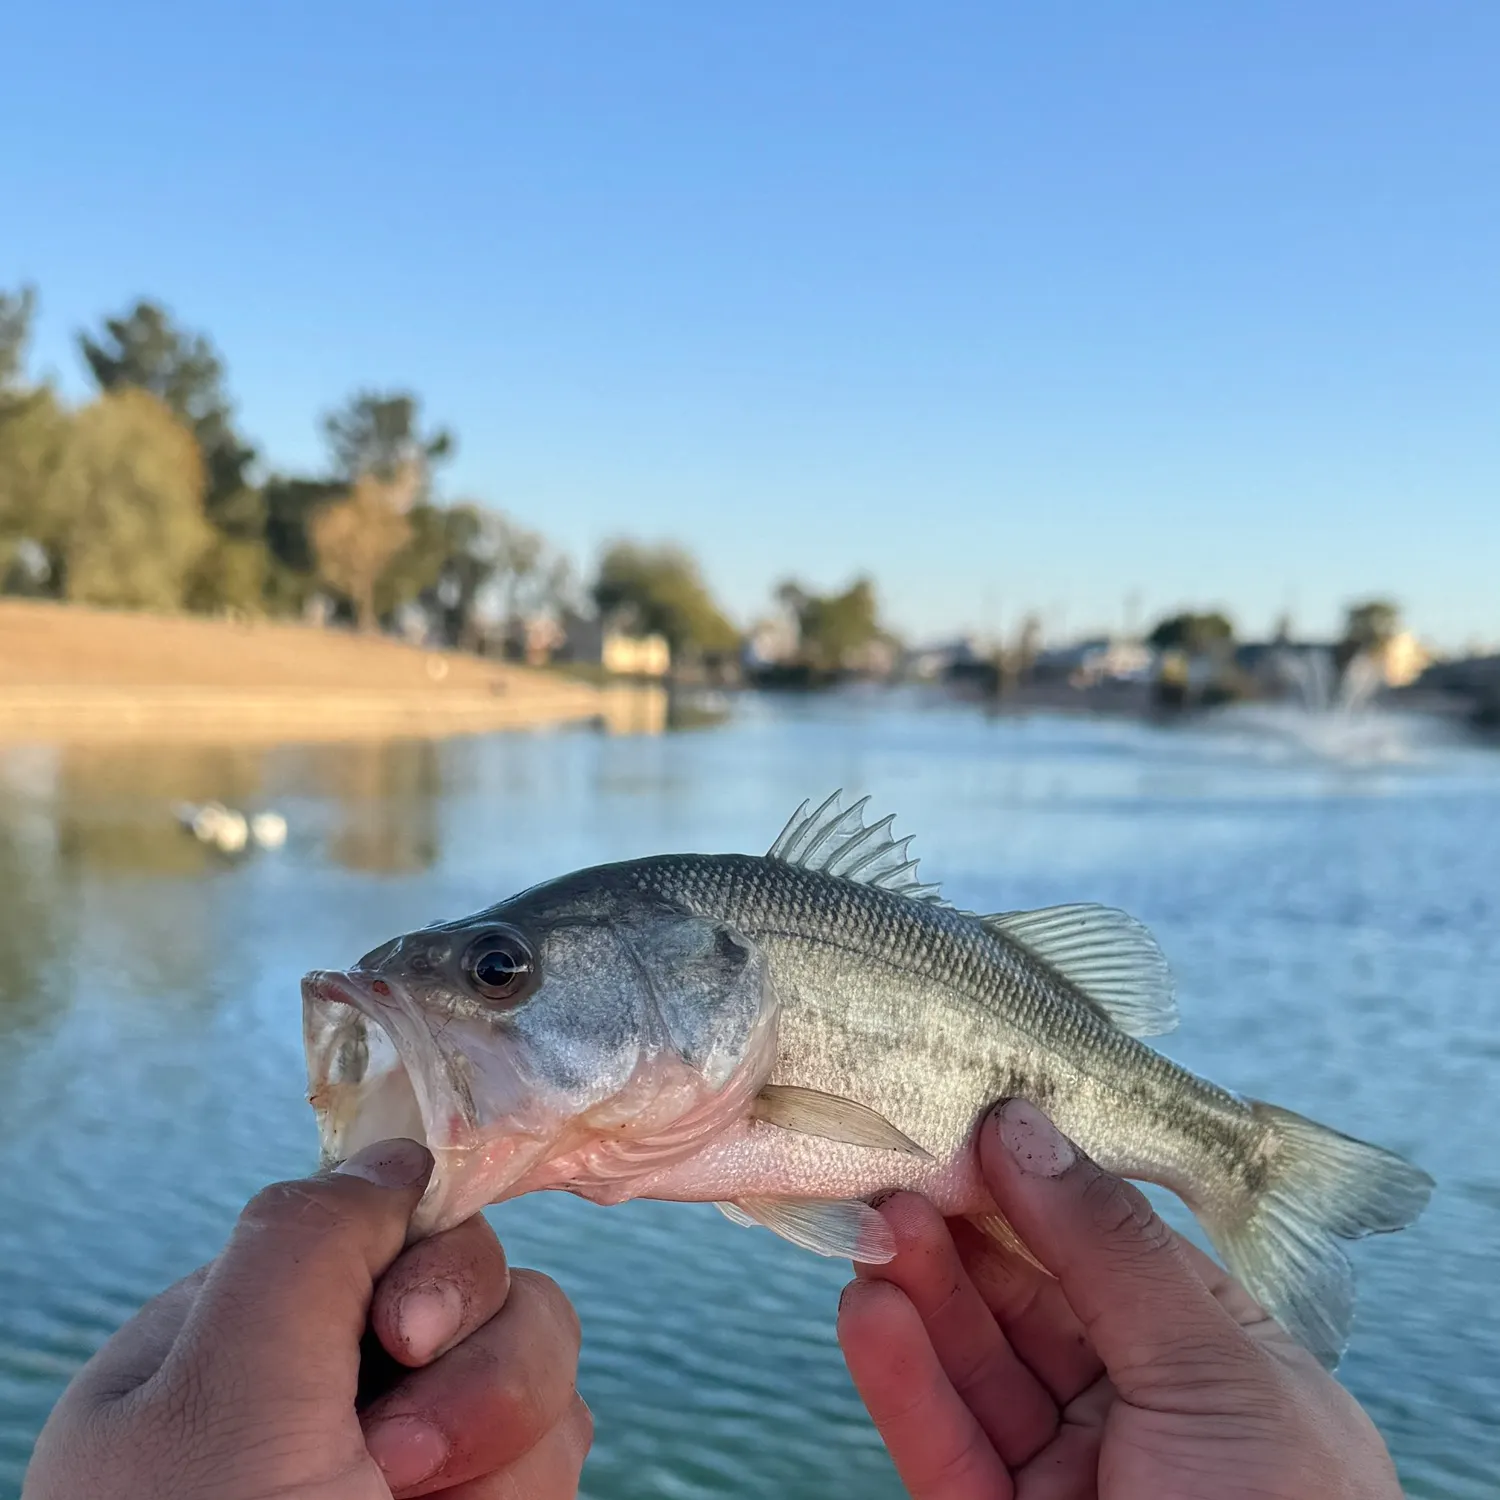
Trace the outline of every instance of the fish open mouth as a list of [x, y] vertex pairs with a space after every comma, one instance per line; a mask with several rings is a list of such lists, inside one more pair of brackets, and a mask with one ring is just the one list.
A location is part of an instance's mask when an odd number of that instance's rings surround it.
[[377, 975], [356, 970], [311, 972], [302, 981], [309, 1101], [317, 1117], [323, 1167], [331, 1168], [374, 1142], [403, 1136], [426, 1144], [436, 1163], [428, 1187], [414, 1215], [409, 1238], [415, 1239], [450, 1228], [504, 1195], [545, 1144], [527, 1132], [516, 1111], [526, 1089], [509, 1059], [491, 1047], [486, 1053], [486, 1086], [491, 1118], [481, 1123], [475, 1103], [472, 1070], [455, 1027], [449, 1024], [450, 1048], [440, 1045], [416, 1004], [400, 985]]
[[386, 1017], [372, 1003], [366, 987], [339, 973], [316, 972], [303, 979], [304, 1035], [308, 1067], [309, 1101], [317, 1115], [324, 1168], [334, 1166], [376, 1141], [400, 1137], [415, 1139], [432, 1148], [428, 1123], [409, 1068]]

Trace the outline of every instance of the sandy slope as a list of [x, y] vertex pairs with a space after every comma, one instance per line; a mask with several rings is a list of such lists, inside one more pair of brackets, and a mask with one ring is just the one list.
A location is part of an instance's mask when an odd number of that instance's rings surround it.
[[602, 712], [599, 690], [558, 675], [447, 652], [436, 653], [384, 639], [288, 623], [243, 624], [197, 618], [109, 612], [32, 601], [0, 600], [0, 739], [148, 737], [335, 739], [404, 734], [434, 736], [595, 718]]

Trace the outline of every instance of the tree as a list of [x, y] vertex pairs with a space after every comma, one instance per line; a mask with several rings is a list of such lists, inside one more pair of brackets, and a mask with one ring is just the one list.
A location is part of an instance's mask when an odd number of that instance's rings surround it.
[[824, 596], [811, 593], [794, 581], [783, 582], [776, 591], [777, 600], [794, 615], [798, 625], [801, 654], [806, 665], [820, 671], [834, 671], [846, 665], [858, 651], [881, 636], [877, 601], [872, 580], [861, 576], [843, 593]]
[[267, 607], [276, 612], [295, 613], [301, 610], [318, 586], [318, 564], [311, 533], [312, 519], [320, 509], [347, 494], [345, 487], [331, 480], [273, 475], [264, 484], [265, 540], [268, 556], [265, 574], [265, 598]]
[[413, 529], [408, 515], [416, 476], [410, 467], [385, 480], [369, 472], [358, 477], [347, 496], [324, 507], [312, 519], [310, 531], [321, 580], [350, 601], [361, 630], [375, 630], [379, 620], [376, 591], [383, 573], [409, 542]]
[[194, 433], [202, 453], [206, 476], [205, 506], [210, 521], [227, 535], [241, 541], [261, 541], [265, 520], [262, 499], [247, 477], [256, 453], [239, 439], [234, 427], [232, 405], [224, 389], [224, 367], [220, 357], [206, 336], [177, 328], [169, 312], [157, 303], [141, 299], [123, 316], [106, 320], [100, 336], [79, 335], [80, 349], [102, 393], [132, 386], [152, 393]]
[[0, 293], [0, 396], [10, 392], [22, 379], [36, 303], [35, 288], [23, 285], [14, 293]]
[[605, 551], [592, 591], [594, 601], [602, 615], [625, 615], [638, 630], [664, 635], [675, 654], [682, 651], [714, 652], [732, 650], [738, 643], [738, 633], [711, 597], [695, 560], [682, 549], [669, 545], [650, 547], [627, 541], [617, 541]]
[[420, 429], [420, 400], [410, 392], [379, 392], [365, 389], [351, 396], [343, 407], [327, 415], [323, 424], [337, 476], [349, 484], [366, 473], [388, 480], [404, 469], [414, 469], [421, 478], [417, 498], [425, 498], [430, 466], [452, 455], [456, 441], [446, 428], [425, 436]]
[[1401, 631], [1401, 618], [1399, 606], [1389, 599], [1375, 598], [1352, 604], [1346, 611], [1343, 641], [1352, 651], [1380, 649], [1391, 641]]
[[212, 537], [203, 512], [204, 466], [193, 435], [160, 400], [145, 391], [125, 389], [100, 397], [75, 415], [56, 477], [56, 544], [64, 593], [69, 600], [111, 606], [169, 610], [181, 606], [189, 576]]
[[1234, 626], [1222, 612], [1203, 613], [1185, 612], [1165, 618], [1156, 625], [1146, 638], [1149, 645], [1158, 650], [1178, 650], [1194, 655], [1225, 648], [1234, 640]]
[[540, 534], [527, 530], [505, 515], [469, 500], [446, 507], [419, 504], [410, 511], [411, 533], [407, 544], [384, 572], [376, 596], [382, 616], [403, 603], [420, 603], [447, 645], [473, 650], [481, 644], [481, 617], [487, 605], [510, 625], [530, 614], [559, 607], [572, 573], [566, 559], [554, 553]]
[[[55, 589], [60, 573], [57, 552], [60, 518], [55, 481], [68, 440], [69, 418], [49, 388], [27, 386], [24, 378], [27, 348], [35, 305], [34, 291], [27, 287], [13, 294], [0, 294], [0, 588]], [[29, 552], [34, 565], [24, 565]]]

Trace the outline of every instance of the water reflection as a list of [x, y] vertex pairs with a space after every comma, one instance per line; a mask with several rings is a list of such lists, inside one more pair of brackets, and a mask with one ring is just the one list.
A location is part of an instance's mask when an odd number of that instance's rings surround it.
[[252, 748], [228, 746], [71, 745], [58, 749], [53, 799], [60, 851], [67, 864], [97, 871], [186, 877], [205, 874], [220, 857], [184, 832], [172, 812], [176, 803], [218, 801], [232, 807], [256, 806], [263, 799], [264, 753]]
[[335, 800], [337, 820], [328, 840], [328, 858], [347, 870], [381, 874], [415, 873], [428, 869], [438, 857], [440, 842], [439, 799], [445, 790], [440, 746], [428, 741], [411, 741], [337, 747], [333, 751], [310, 754], [304, 765], [310, 773], [299, 791], [323, 790]]
[[8, 1040], [13, 1034], [42, 1026], [57, 1013], [60, 1001], [55, 962], [66, 912], [60, 899], [56, 844], [50, 820], [36, 811], [35, 787], [26, 788], [25, 766], [0, 765], [0, 1079], [13, 1052]]

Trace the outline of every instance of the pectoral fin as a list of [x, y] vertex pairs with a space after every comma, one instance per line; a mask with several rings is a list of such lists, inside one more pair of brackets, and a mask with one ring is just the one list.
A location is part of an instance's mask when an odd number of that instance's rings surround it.
[[790, 1242], [820, 1255], [874, 1264], [890, 1261], [896, 1253], [893, 1234], [881, 1215], [863, 1201], [760, 1198], [745, 1198], [733, 1203], [719, 1203], [715, 1205], [736, 1224], [758, 1223]]
[[758, 1095], [752, 1110], [753, 1118], [786, 1129], [868, 1148], [896, 1150], [930, 1159], [930, 1154], [873, 1109], [849, 1099], [798, 1086], [766, 1085]]
[[1033, 1254], [1004, 1215], [996, 1214], [972, 1217], [969, 1221], [993, 1242], [1050, 1277], [1052, 1273]]

